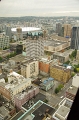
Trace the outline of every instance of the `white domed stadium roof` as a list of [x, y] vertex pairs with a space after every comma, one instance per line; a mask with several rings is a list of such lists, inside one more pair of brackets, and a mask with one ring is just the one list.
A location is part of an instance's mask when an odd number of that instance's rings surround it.
[[[20, 27], [22, 30], [22, 32], [30, 32], [33, 31], [31, 32], [36, 31], [41, 31], [41, 28], [31, 27]], [[13, 32], [17, 32], [17, 28], [12, 28], [11, 31]]]

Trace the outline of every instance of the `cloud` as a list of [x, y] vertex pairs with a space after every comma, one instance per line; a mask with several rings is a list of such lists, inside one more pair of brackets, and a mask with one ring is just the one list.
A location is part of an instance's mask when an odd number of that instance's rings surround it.
[[41, 16], [45, 15], [46, 16], [61, 15], [73, 15], [71, 14], [79, 16], [79, 1], [77, 0], [2, 0], [0, 3], [0, 16], [4, 17], [7, 16], [23, 16], [32, 15]]

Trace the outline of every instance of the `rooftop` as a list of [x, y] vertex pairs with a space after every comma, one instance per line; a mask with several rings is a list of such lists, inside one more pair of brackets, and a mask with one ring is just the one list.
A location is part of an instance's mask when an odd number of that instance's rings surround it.
[[55, 52], [54, 55], [61, 56], [66, 57], [64, 56], [69, 56], [69, 53], [70, 55], [73, 51], [73, 49], [70, 49], [62, 53], [60, 52]]
[[16, 62], [22, 62], [26, 57], [21, 54], [18, 55], [17, 55], [14, 57], [10, 58], [10, 60], [14, 60]]
[[65, 118], [68, 114], [70, 110], [70, 109], [64, 106], [60, 106], [56, 113], [56, 117], [57, 115], [58, 114]]
[[34, 119], [32, 120], [42, 120], [45, 116], [46, 112], [47, 113], [52, 116], [52, 115], [54, 112], [55, 111], [54, 108], [51, 107], [46, 104], [43, 103], [40, 107], [35, 110], [32, 114], [35, 115]]
[[[31, 99], [31, 100], [34, 104], [40, 100], [43, 101], [46, 99], [46, 96], [40, 93], [38, 93], [35, 97]], [[29, 108], [28, 104], [29, 106], [29, 102], [30, 100], [27, 102], [23, 105], [21, 106], [24, 108], [28, 110]]]
[[15, 115], [11, 120], [17, 120], [20, 116], [24, 114], [24, 113], [25, 112], [21, 111]]
[[18, 120], [24, 120], [30, 115], [32, 115], [34, 117], [33, 120], [42, 120], [42, 118], [44, 118], [46, 113], [49, 113], [47, 114], [52, 115], [54, 112], [56, 110], [47, 104], [39, 100], [36, 104], [35, 104], [28, 110], [24, 113], [25, 114], [21, 116]]
[[19, 93], [14, 96], [17, 97], [19, 99], [25, 98], [23, 97], [27, 94], [30, 94], [28, 93], [32, 91], [37, 88], [33, 86], [31, 86], [27, 87], [25, 90], [24, 89], [22, 93]]
[[70, 38], [67, 38], [56, 35], [54, 35], [53, 34], [52, 39], [56, 40], [65, 41], [67, 42], [70, 41]]
[[61, 45], [67, 42], [53, 40], [44, 40], [44, 46], [51, 46], [56, 47]]
[[65, 98], [58, 104], [61, 105], [62, 105], [70, 109], [72, 105], [73, 101], [71, 99]]
[[78, 88], [74, 86], [71, 87], [66, 91], [74, 95], [76, 95]]
[[0, 109], [0, 116], [4, 118], [5, 118], [7, 115], [9, 119], [11, 116], [9, 114], [9, 110], [7, 109], [3, 106], [1, 106]]
[[68, 69], [62, 66], [56, 65], [52, 65], [53, 68], [55, 68], [63, 70], [66, 72], [69, 72], [71, 70], [69, 69]]
[[[20, 27], [24, 33], [25, 32], [36, 31], [40, 31], [41, 29], [42, 28], [30, 27]], [[17, 28], [12, 28], [11, 30], [12, 32], [16, 32], [17, 30]]]

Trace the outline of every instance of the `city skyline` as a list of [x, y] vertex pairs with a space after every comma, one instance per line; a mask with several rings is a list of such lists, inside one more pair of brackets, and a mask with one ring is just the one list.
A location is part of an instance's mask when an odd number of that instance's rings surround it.
[[16, 0], [18, 1], [14, 0], [2, 0], [0, 3], [0, 17], [14, 17], [29, 16], [46, 16], [44, 17], [49, 16], [79, 16], [79, 1], [77, 0], [65, 0], [67, 1], [59, 0], [42, 0], [44, 1], [40, 0], [28, 0], [30, 1], [22, 0], [23, 1]]

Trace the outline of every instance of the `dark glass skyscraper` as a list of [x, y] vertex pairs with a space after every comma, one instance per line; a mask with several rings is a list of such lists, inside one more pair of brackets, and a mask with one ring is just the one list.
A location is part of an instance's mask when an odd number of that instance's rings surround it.
[[79, 49], [79, 27], [73, 27], [72, 29], [71, 42], [71, 49]]

